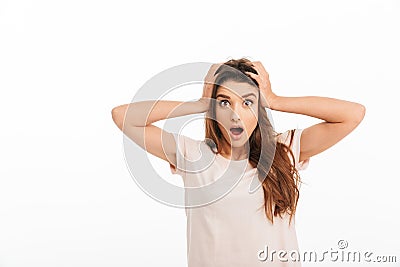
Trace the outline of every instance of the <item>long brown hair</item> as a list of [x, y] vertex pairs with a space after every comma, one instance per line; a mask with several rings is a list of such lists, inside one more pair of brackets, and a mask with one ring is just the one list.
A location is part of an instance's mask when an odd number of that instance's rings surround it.
[[[267, 217], [273, 224], [273, 218], [278, 215], [282, 218], [282, 215], [286, 212], [290, 214], [289, 225], [295, 213], [299, 196], [299, 191], [298, 187], [301, 182], [299, 174], [295, 167], [290, 160], [288, 154], [291, 156], [294, 164], [294, 155], [290, 147], [292, 143], [294, 135], [294, 129], [290, 130], [289, 134], [290, 140], [289, 146], [281, 142], [277, 142], [277, 138], [281, 133], [275, 132], [268, 118], [266, 110], [261, 107], [259, 96], [258, 109], [258, 124], [249, 138], [249, 162], [253, 168], [257, 167], [259, 180], [262, 181], [262, 186], [264, 193], [264, 209]], [[237, 60], [231, 59], [220, 66], [215, 72], [216, 77], [211, 98], [216, 99], [217, 88], [226, 81], [246, 82], [259, 88], [258, 82], [244, 72], [258, 73], [253, 67], [251, 61], [245, 58], [242, 58]], [[214, 152], [220, 153], [222, 148], [220, 144], [223, 137], [216, 118], [216, 106], [215, 101], [211, 101], [209, 110], [207, 112], [205, 120], [205, 136], [206, 142]], [[242, 72], [238, 76], [238, 71]]]

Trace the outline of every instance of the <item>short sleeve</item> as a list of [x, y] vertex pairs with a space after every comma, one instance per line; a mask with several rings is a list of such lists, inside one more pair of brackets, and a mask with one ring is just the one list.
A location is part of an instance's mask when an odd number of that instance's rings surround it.
[[197, 155], [201, 141], [193, 139], [187, 136], [174, 133], [173, 132], [174, 139], [175, 137], [176, 147], [176, 159], [177, 165], [176, 167], [171, 164], [170, 165], [170, 169], [172, 174], [177, 174], [183, 176], [185, 172], [186, 169], [187, 171], [187, 162], [189, 161], [193, 161]]
[[[305, 160], [301, 161], [299, 161], [300, 155], [300, 143], [302, 131], [305, 129], [294, 129], [293, 139], [291, 144], [290, 147], [294, 155], [295, 161], [295, 167], [299, 170], [304, 170], [308, 167], [310, 159], [309, 158]], [[279, 138], [280, 142], [284, 143], [289, 146], [291, 139], [292, 133], [291, 135], [291, 130], [288, 130], [280, 135]]]

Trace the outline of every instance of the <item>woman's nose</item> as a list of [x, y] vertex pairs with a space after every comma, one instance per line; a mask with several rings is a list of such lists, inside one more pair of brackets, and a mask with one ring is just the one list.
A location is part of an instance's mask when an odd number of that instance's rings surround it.
[[241, 108], [236, 105], [234, 105], [232, 106], [231, 115], [231, 119], [232, 121], [236, 121], [240, 120], [239, 112], [239, 108]]

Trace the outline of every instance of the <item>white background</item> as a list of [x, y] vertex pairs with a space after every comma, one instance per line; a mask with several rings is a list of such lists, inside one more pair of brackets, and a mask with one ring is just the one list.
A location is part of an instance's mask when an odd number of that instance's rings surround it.
[[[353, 132], [333, 147], [311, 158], [309, 168], [301, 173], [306, 185], [302, 186], [296, 221], [299, 245], [302, 250], [327, 251], [336, 250], [339, 239], [347, 240], [350, 251], [370, 251], [377, 255], [397, 255], [397, 264], [371, 264], [367, 266], [399, 266], [400, 256], [398, 152], [399, 148], [398, 92], [400, 88], [400, 56], [399, 47], [400, 3], [396, 1], [316, 1], [198, 1], [193, 3], [173, 1], [0, 1], [0, 105], [1, 117], [0, 148], [0, 266], [186, 266], [185, 210], [165, 206], [147, 196], [134, 182], [124, 161], [122, 134], [111, 119], [112, 107], [130, 102], [137, 90], [154, 75], [170, 67], [191, 62], [220, 62], [244, 56], [261, 61], [269, 73], [273, 91], [282, 96], [325, 96], [362, 103], [367, 111], [364, 120]], [[276, 130], [307, 127], [321, 120], [301, 115], [273, 111]], [[165, 179], [179, 182], [179, 177], [171, 174], [167, 163], [153, 158], [153, 162]], [[304, 262], [304, 266], [349, 266], [353, 264], [327, 261], [319, 264]], [[187, 87], [192, 98], [201, 97], [201, 87]]]

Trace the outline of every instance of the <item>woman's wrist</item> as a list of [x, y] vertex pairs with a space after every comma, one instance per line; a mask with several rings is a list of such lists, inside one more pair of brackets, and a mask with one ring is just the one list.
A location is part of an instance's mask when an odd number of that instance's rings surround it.
[[263, 108], [268, 108], [272, 110], [276, 109], [277, 107], [278, 101], [279, 103], [279, 98], [280, 98], [279, 96], [275, 94], [270, 94], [272, 95], [269, 95], [266, 101], [267, 103], [265, 107]]
[[197, 110], [200, 110], [200, 113], [207, 112], [209, 109], [211, 100], [210, 98], [202, 97], [196, 101], [195, 100], [196, 107], [197, 105]]

